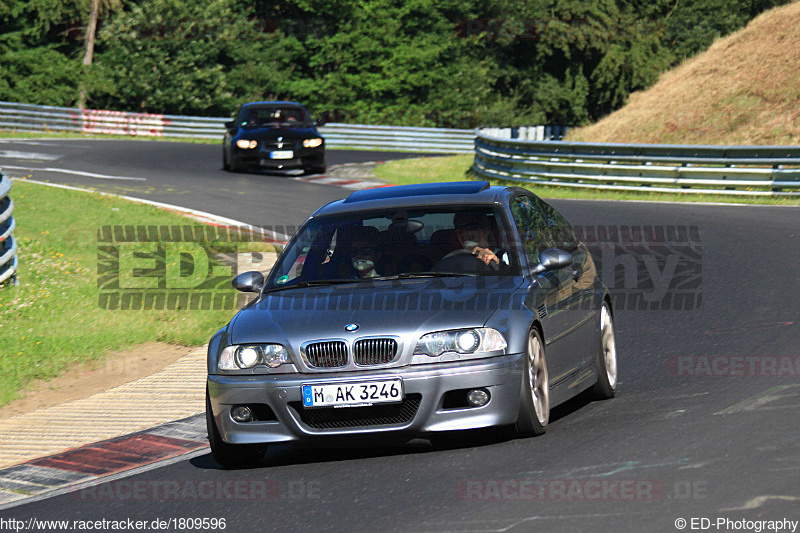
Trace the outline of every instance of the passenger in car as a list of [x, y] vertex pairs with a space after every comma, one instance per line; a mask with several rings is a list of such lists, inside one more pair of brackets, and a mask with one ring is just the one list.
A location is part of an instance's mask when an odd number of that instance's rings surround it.
[[341, 257], [346, 262], [337, 269], [337, 278], [368, 278], [381, 276], [376, 267], [382, 259], [382, 248], [378, 229], [370, 226], [345, 226], [340, 231], [341, 247], [342, 256], [338, 251], [334, 253], [332, 263], [336, 263], [336, 257]]
[[379, 275], [375, 268], [378, 262], [381, 258], [381, 253], [377, 243], [354, 243], [351, 248], [352, 252], [352, 265], [356, 273], [359, 278], [367, 278], [378, 277]]

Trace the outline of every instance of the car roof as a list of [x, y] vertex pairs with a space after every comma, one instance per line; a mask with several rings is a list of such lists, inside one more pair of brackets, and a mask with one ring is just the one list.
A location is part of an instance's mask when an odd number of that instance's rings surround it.
[[304, 108], [304, 106], [298, 102], [288, 101], [259, 101], [255, 102], [250, 102], [243, 104], [243, 107], [260, 106], [294, 106]]
[[482, 205], [502, 203], [506, 197], [522, 189], [514, 187], [491, 186], [487, 181], [463, 181], [395, 186], [361, 190], [353, 193], [345, 199], [332, 202], [318, 209], [312, 216], [318, 216], [376, 209], [439, 205], [449, 206], [458, 205]]

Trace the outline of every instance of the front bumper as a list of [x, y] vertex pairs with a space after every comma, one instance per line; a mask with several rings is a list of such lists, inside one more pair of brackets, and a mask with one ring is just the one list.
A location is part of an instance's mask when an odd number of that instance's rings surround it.
[[[511, 424], [517, 419], [524, 358], [520, 353], [479, 360], [357, 372], [318, 374], [296, 374], [245, 376], [208, 375], [208, 390], [213, 415], [223, 440], [235, 444], [288, 442], [331, 436], [370, 434], [422, 436], [432, 432], [471, 429]], [[405, 396], [404, 404], [378, 405], [371, 407], [327, 408], [306, 409], [302, 407], [302, 385], [402, 377]], [[447, 392], [484, 387], [490, 394], [490, 401], [482, 407], [451, 406], [444, 403]], [[231, 409], [237, 405], [256, 405], [268, 415], [257, 421], [238, 423], [231, 418]]]
[[293, 149], [293, 157], [290, 159], [272, 159], [270, 155], [272, 150], [243, 150], [233, 146], [233, 157], [237, 163], [251, 167], [275, 170], [286, 169], [292, 169], [324, 166], [325, 159], [325, 152], [324, 147], [316, 148], [297, 148]]

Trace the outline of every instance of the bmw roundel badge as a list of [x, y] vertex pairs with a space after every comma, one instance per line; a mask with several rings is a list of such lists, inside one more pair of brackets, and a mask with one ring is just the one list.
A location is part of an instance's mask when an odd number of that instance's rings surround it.
[[349, 332], [353, 332], [359, 329], [359, 325], [355, 323], [351, 323], [345, 326], [345, 330]]

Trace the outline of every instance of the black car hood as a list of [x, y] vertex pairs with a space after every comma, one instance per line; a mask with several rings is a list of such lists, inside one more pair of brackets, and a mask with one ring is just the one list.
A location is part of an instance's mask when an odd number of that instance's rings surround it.
[[280, 342], [295, 346], [308, 340], [343, 337], [347, 324], [359, 324], [357, 335], [419, 335], [433, 331], [457, 328], [482, 326], [496, 310], [504, 305], [522, 282], [522, 277], [487, 277], [465, 277], [422, 279], [351, 284], [292, 289], [269, 293], [238, 313], [229, 326], [229, 338], [232, 344], [267, 342]]

